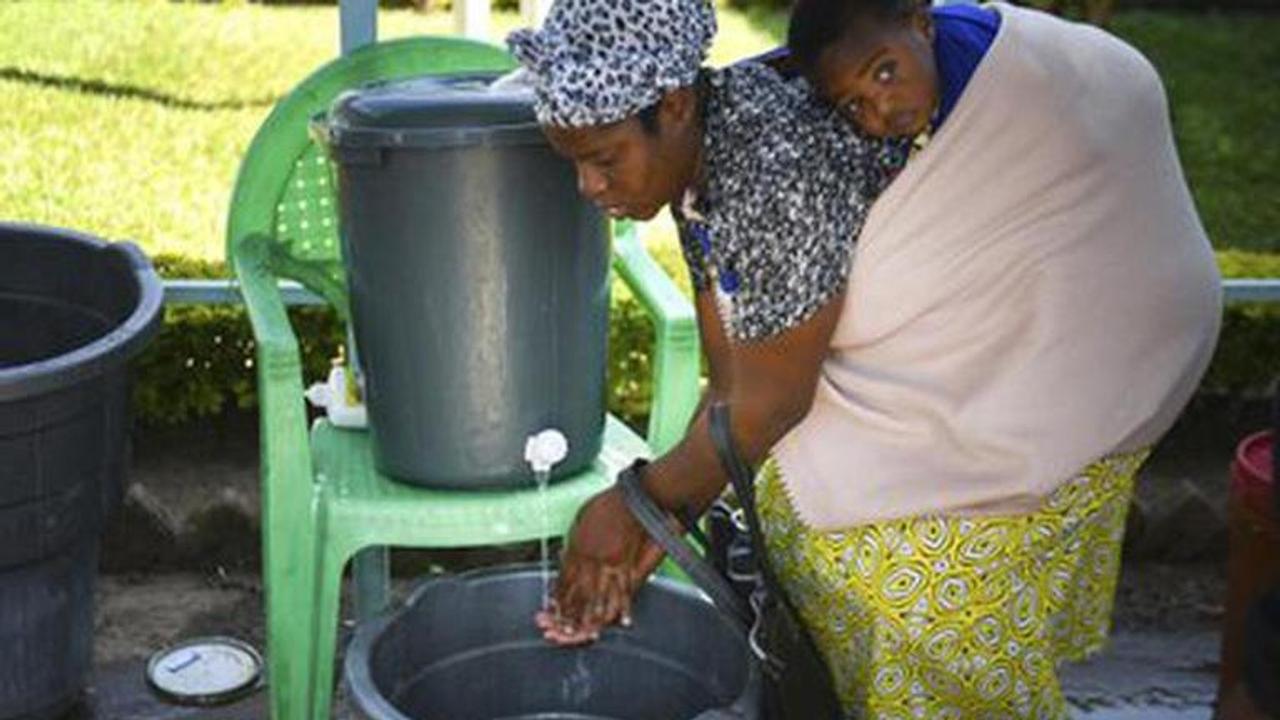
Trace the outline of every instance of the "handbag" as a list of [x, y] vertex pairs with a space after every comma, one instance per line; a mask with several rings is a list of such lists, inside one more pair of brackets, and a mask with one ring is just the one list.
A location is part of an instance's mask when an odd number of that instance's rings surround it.
[[[732, 483], [742, 511], [738, 514], [719, 503], [711, 512], [713, 542], [709, 543], [718, 558], [714, 565], [692, 549], [668, 524], [667, 516], [647, 494], [640, 483], [640, 462], [623, 471], [618, 480], [625, 502], [649, 534], [722, 611], [737, 619], [746, 631], [748, 643], [762, 670], [764, 717], [768, 720], [839, 720], [843, 715], [829, 667], [771, 568], [767, 557], [755, 501], [754, 476], [737, 452], [729, 430], [729, 406], [717, 402], [709, 408], [710, 434], [721, 462]], [[696, 537], [692, 524], [685, 524]], [[743, 580], [753, 574], [753, 583]], [[743, 549], [750, 547], [749, 559]], [[752, 564], [757, 573], [748, 572]]]

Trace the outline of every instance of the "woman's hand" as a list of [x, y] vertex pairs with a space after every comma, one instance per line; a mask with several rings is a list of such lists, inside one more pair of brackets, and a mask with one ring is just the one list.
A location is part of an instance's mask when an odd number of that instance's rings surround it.
[[571, 645], [594, 641], [603, 627], [618, 621], [629, 625], [632, 596], [661, 561], [662, 553], [628, 509], [619, 489], [615, 487], [601, 492], [586, 503], [578, 513], [564, 552], [552, 607], [539, 613], [536, 620], [546, 639], [556, 644]]
[[[715, 394], [735, 407], [733, 434], [743, 459], [752, 466], [761, 462], [771, 447], [808, 413], [833, 331], [843, 308], [843, 292], [837, 295], [805, 322], [769, 339], [730, 347], [717, 319], [714, 295], [704, 290], [697, 299], [700, 335], [708, 352]], [[602, 627], [630, 616], [631, 597], [661, 560], [662, 554], [626, 506], [619, 489], [614, 487], [595, 496], [579, 511], [565, 550], [553, 607], [538, 614], [537, 621], [547, 639], [558, 644], [579, 644], [594, 641]], [[644, 467], [642, 482], [650, 496], [660, 508], [703, 510], [719, 495], [728, 480], [709, 436], [705, 404], [678, 445]]]

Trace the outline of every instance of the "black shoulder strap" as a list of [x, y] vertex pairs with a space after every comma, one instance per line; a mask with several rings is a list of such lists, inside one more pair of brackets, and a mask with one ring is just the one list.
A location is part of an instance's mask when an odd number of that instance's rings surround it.
[[757, 565], [769, 592], [776, 598], [789, 604], [786, 593], [772, 570], [768, 557], [755, 499], [754, 473], [741, 458], [731, 432], [729, 405], [717, 401], [709, 407], [710, 435], [723, 467], [729, 478], [739, 499], [748, 528]]
[[631, 465], [618, 476], [618, 483], [628, 508], [649, 534], [710, 598], [723, 611], [733, 616], [745, 627], [750, 627], [754, 616], [752, 611], [714, 567], [696, 552], [669, 527], [666, 515], [653, 501], [641, 485], [638, 465]]

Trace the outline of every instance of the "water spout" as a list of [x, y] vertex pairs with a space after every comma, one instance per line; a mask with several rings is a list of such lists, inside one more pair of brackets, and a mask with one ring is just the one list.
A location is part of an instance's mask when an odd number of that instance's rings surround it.
[[547, 488], [552, 468], [568, 455], [568, 440], [558, 429], [548, 428], [530, 436], [526, 441], [525, 460], [529, 463], [537, 485], [541, 517], [540, 541], [542, 588], [541, 609], [545, 611], [550, 608], [548, 535], [549, 511], [547, 503]]

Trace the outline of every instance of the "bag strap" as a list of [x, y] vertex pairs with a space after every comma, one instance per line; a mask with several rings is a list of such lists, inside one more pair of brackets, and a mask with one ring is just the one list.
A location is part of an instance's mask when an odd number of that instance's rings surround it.
[[[723, 403], [715, 403], [709, 409], [708, 417], [713, 444], [738, 496], [748, 528], [760, 578], [768, 597], [780, 611], [774, 617], [789, 618], [795, 635], [791, 652], [785, 656], [767, 651], [764, 644], [753, 639], [752, 646], [766, 671], [776, 683], [773, 713], [782, 718], [839, 718], [843, 715], [830, 671], [818, 647], [770, 564], [756, 503], [755, 474], [741, 458], [731, 433], [729, 406]], [[767, 642], [769, 631], [766, 626], [763, 637]], [[803, 701], [798, 695], [803, 685]], [[766, 612], [762, 608], [762, 621]]]
[[769, 562], [755, 499], [754, 474], [738, 453], [736, 444], [731, 436], [730, 413], [727, 403], [716, 402], [709, 407], [710, 435], [723, 468], [729, 477], [743, 510], [743, 515], [747, 523], [757, 566], [770, 594], [790, 606], [786, 593], [774, 574]]
[[654, 541], [658, 543], [677, 564], [711, 599], [716, 606], [733, 617], [745, 627], [750, 628], [755, 614], [713, 566], [695, 551], [669, 527], [666, 515], [643, 488], [639, 469], [644, 465], [643, 461], [638, 461], [620, 472], [617, 480], [626, 505]]
[[760, 517], [755, 508], [755, 475], [739, 454], [730, 429], [730, 415], [727, 404], [717, 402], [710, 407], [708, 415], [712, 445], [716, 446], [716, 453], [742, 507], [742, 512], [751, 535], [751, 548], [755, 553], [755, 561], [769, 587], [769, 592], [777, 594], [778, 590], [764, 545], [764, 534], [760, 528]]

